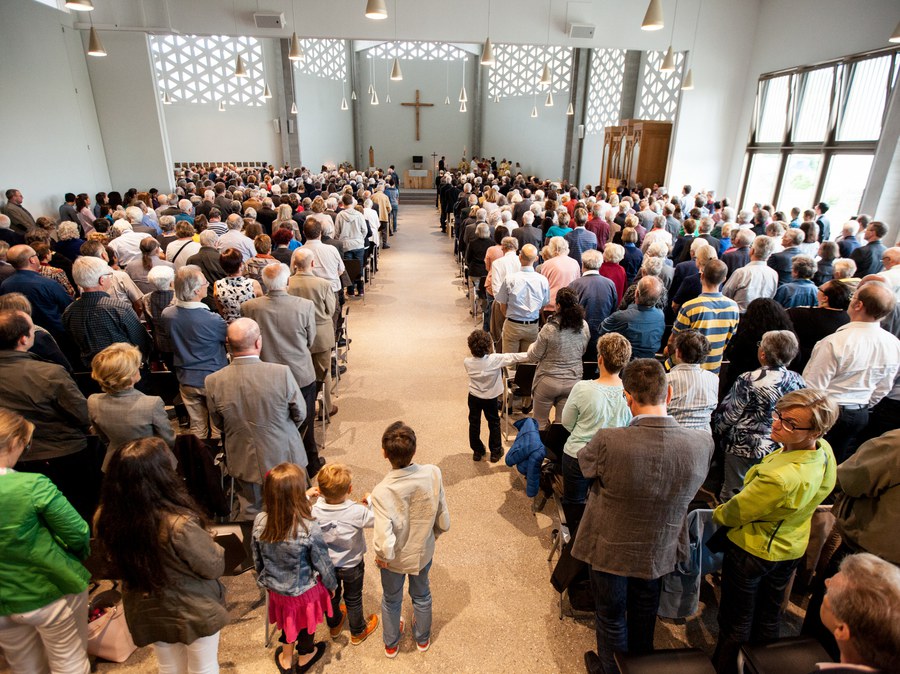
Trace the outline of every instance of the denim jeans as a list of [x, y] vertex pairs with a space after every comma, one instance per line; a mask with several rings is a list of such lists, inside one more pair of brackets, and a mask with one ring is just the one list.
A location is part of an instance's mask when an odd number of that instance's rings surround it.
[[563, 453], [562, 460], [563, 494], [562, 501], [566, 515], [568, 528], [573, 539], [574, 539], [586, 506], [587, 498], [592, 480], [584, 478], [577, 459]]
[[432, 616], [432, 599], [428, 577], [432, 562], [429, 562], [417, 575], [396, 573], [386, 569], [380, 569], [383, 590], [382, 609], [383, 638], [386, 647], [391, 648], [396, 647], [400, 640], [400, 625], [404, 580], [409, 577], [409, 593], [412, 601], [414, 614], [414, 637], [418, 643], [425, 643], [430, 639]]
[[737, 657], [742, 644], [747, 642], [760, 643], [778, 639], [784, 596], [788, 584], [800, 560], [774, 561], [765, 560], [745, 551], [729, 541], [725, 551], [722, 575], [722, 582], [718, 616], [719, 635], [713, 660], [718, 674], [737, 674]]
[[597, 644], [603, 674], [618, 674], [619, 670], [614, 660], [614, 652], [644, 653], [653, 651], [653, 638], [661, 590], [661, 579], [647, 580], [615, 575], [591, 569], [590, 576], [595, 601]]
[[724, 502], [731, 498], [742, 490], [745, 477], [750, 468], [759, 463], [761, 459], [744, 457], [725, 452], [724, 457], [724, 479], [722, 489], [720, 493], [720, 499]]
[[470, 447], [476, 455], [485, 455], [485, 446], [480, 436], [481, 426], [481, 416], [483, 412], [489, 428], [489, 441], [488, 445], [492, 454], [502, 453], [502, 448], [499, 409], [499, 403], [497, 398], [483, 399], [470, 394], [468, 395], [469, 423], [469, 439]]
[[335, 568], [338, 584], [332, 602], [333, 616], [327, 620], [329, 627], [335, 627], [340, 624], [342, 617], [340, 610], [340, 605], [342, 597], [346, 607], [350, 630], [352, 635], [358, 635], [364, 632], [366, 627], [366, 622], [363, 609], [363, 598], [362, 594], [365, 568], [365, 564], [362, 560], [357, 566], [342, 568]]
[[396, 234], [397, 228], [397, 221], [399, 206], [394, 205], [390, 214], [389, 213], [390, 223], [392, 227], [392, 232]]

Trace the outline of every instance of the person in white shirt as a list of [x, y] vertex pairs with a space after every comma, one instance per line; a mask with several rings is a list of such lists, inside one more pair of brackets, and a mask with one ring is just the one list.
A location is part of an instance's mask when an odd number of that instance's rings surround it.
[[119, 219], [112, 227], [113, 232], [118, 234], [115, 238], [110, 241], [108, 245], [115, 253], [120, 267], [124, 268], [127, 263], [141, 255], [140, 248], [141, 241], [149, 235], [145, 233], [134, 232], [131, 224], [126, 219]]
[[825, 438], [830, 443], [839, 464], [855, 452], [857, 435], [868, 425], [869, 408], [877, 404], [891, 389], [900, 367], [900, 340], [880, 326], [879, 321], [894, 310], [897, 301], [891, 289], [876, 280], [861, 285], [852, 297], [848, 311], [851, 321], [820, 341], [814, 348], [809, 361], [802, 373], [808, 387], [827, 390], [840, 406], [840, 417]]
[[382, 451], [393, 468], [373, 490], [370, 499], [375, 517], [373, 543], [377, 565], [380, 569], [383, 593], [382, 606], [383, 637], [386, 657], [393, 658], [397, 656], [404, 625], [401, 615], [404, 583], [408, 578], [409, 592], [413, 606], [413, 634], [419, 651], [424, 652], [431, 646], [432, 600], [428, 578], [433, 558], [436, 538], [450, 529], [450, 517], [443, 488], [441, 472], [437, 466], [412, 464], [416, 449], [416, 433], [400, 420], [387, 427], [382, 437]]
[[652, 224], [652, 228], [645, 236], [641, 248], [642, 252], [646, 254], [647, 250], [651, 244], [657, 241], [664, 242], [671, 251], [673, 243], [672, 234], [666, 230], [666, 217], [663, 215], [656, 215], [653, 219]]
[[496, 303], [496, 297], [507, 276], [521, 268], [518, 256], [519, 241], [514, 237], [508, 236], [501, 239], [500, 245], [504, 256], [492, 262], [490, 269], [491, 294], [495, 299], [491, 309], [490, 332], [493, 339], [495, 351], [501, 351], [502, 335], [502, 328], [506, 317], [505, 306]]
[[[228, 230], [225, 234], [221, 235], [217, 241], [216, 246], [219, 251], [224, 251], [230, 248], [234, 248], [240, 252], [244, 262], [245, 262], [256, 255], [256, 250], [252, 239], [242, 233], [243, 219], [240, 215], [233, 213], [226, 218], [226, 223]], [[197, 249], [189, 253], [188, 258], [199, 250], [199, 243]], [[173, 261], [178, 269], [179, 266], [178, 262]], [[169, 258], [167, 248], [167, 260]]]
[[468, 401], [469, 417], [469, 441], [474, 461], [479, 461], [485, 456], [485, 446], [480, 437], [482, 412], [487, 422], [489, 431], [490, 462], [495, 463], [503, 456], [498, 400], [503, 392], [503, 368], [526, 360], [528, 356], [527, 352], [502, 354], [493, 353], [493, 341], [489, 333], [482, 330], [474, 330], [469, 336], [467, 341], [471, 356], [464, 359], [464, 366], [469, 377]]
[[896, 298], [900, 301], [900, 247], [895, 246], [886, 250], [883, 255], [882, 260], [884, 269], [877, 275], [885, 279], [886, 284], [891, 288], [894, 293]]
[[770, 267], [767, 261], [774, 249], [775, 243], [772, 238], [765, 236], [758, 236], [753, 241], [750, 248], [750, 262], [746, 265], [735, 270], [722, 289], [722, 294], [734, 300], [737, 304], [741, 313], [746, 312], [748, 305], [756, 298], [773, 298], [778, 288], [778, 272]]

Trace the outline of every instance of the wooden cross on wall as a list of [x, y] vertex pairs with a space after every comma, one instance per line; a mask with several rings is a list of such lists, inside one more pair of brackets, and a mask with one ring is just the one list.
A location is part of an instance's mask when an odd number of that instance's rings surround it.
[[433, 107], [434, 104], [420, 102], [420, 92], [417, 88], [416, 93], [416, 98], [415, 102], [404, 102], [400, 104], [403, 106], [408, 106], [415, 107], [416, 118], [416, 140], [420, 141], [420, 107]]

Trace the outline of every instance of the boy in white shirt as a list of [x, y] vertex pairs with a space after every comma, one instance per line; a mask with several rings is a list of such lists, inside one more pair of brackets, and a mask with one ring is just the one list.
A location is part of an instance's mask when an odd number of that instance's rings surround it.
[[404, 583], [407, 577], [414, 612], [413, 631], [418, 650], [423, 653], [429, 649], [432, 618], [432, 599], [428, 578], [437, 536], [449, 529], [450, 521], [439, 468], [433, 465], [419, 465], [412, 463], [416, 448], [416, 435], [410, 427], [399, 421], [388, 427], [382, 437], [383, 454], [393, 468], [375, 488], [370, 497], [375, 518], [373, 544], [376, 555], [376, 565], [380, 568], [383, 592], [382, 605], [383, 636], [386, 656], [393, 659], [398, 653], [404, 625], [401, 615]]
[[350, 499], [349, 495], [352, 490], [352, 473], [345, 465], [335, 463], [324, 466], [317, 475], [319, 499], [312, 508], [312, 515], [320, 527], [338, 580], [338, 586], [332, 599], [333, 617], [327, 620], [332, 638], [338, 638], [343, 628], [345, 618], [349, 617], [352, 645], [359, 645], [377, 628], [379, 620], [375, 613], [364, 618], [362, 591], [365, 570], [364, 557], [366, 550], [364, 529], [373, 526], [374, 517], [365, 497], [360, 503]]
[[488, 424], [489, 434], [490, 461], [496, 463], [503, 455], [499, 415], [500, 405], [499, 397], [503, 391], [503, 367], [527, 360], [527, 353], [493, 353], [493, 342], [490, 334], [482, 330], [475, 330], [468, 336], [468, 346], [472, 356], [465, 359], [464, 364], [470, 381], [468, 397], [469, 421], [469, 441], [474, 461], [480, 461], [485, 453], [485, 446], [480, 437], [482, 412]]

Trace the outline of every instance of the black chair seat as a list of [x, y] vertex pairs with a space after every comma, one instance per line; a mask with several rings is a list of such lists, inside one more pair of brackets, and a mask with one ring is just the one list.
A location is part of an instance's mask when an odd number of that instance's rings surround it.
[[741, 651], [744, 661], [744, 674], [807, 674], [815, 669], [817, 663], [824, 662], [832, 662], [831, 658], [818, 641], [808, 637], [790, 637], [766, 644], [758, 645], [746, 644], [742, 646]]
[[715, 669], [706, 655], [699, 649], [675, 649], [657, 650], [651, 653], [643, 654], [630, 654], [618, 653], [614, 654], [615, 661], [621, 674], [715, 674]]

